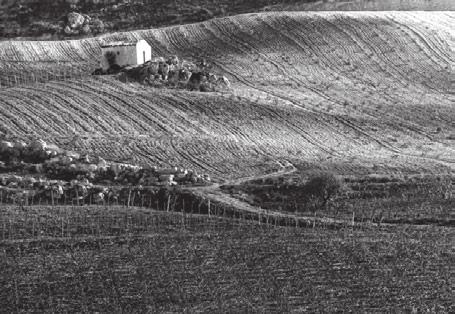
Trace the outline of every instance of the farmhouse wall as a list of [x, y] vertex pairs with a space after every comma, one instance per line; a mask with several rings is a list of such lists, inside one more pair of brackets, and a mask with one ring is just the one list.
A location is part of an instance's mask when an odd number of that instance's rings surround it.
[[151, 60], [151, 48], [149, 44], [144, 40], [139, 40], [136, 45], [137, 59], [137, 64], [142, 64], [146, 62]]
[[116, 57], [116, 62], [119, 66], [134, 65], [139, 65], [151, 60], [151, 48], [149, 44], [144, 40], [140, 40], [134, 45], [115, 45], [106, 47], [102, 47], [101, 68], [104, 70], [108, 70], [110, 66], [106, 54], [109, 52], [113, 52]]
[[102, 53], [101, 66], [103, 70], [108, 70], [110, 66], [106, 57], [106, 52], [111, 52], [115, 53], [116, 57], [116, 62], [119, 66], [132, 65], [137, 65], [137, 55], [135, 46], [115, 46], [111, 47], [102, 47]]

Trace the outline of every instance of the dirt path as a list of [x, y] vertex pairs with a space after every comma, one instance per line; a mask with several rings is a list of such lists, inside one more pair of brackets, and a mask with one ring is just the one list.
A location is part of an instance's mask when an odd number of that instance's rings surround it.
[[453, 221], [446, 221], [439, 224], [411, 221], [382, 221], [379, 223], [365, 222], [361, 222], [349, 220], [343, 220], [325, 217], [309, 216], [304, 216], [273, 210], [264, 209], [250, 204], [226, 193], [221, 188], [222, 185], [239, 185], [250, 181], [276, 177], [293, 173], [298, 170], [293, 164], [286, 160], [277, 162], [282, 168], [275, 172], [256, 176], [249, 176], [227, 181], [223, 183], [215, 183], [209, 186], [191, 187], [185, 188], [196, 195], [220, 204], [226, 205], [251, 216], [255, 219], [261, 221], [271, 221], [271, 223], [277, 220], [285, 220], [287, 225], [306, 226], [322, 226], [341, 227], [351, 225], [371, 226], [375, 225], [380, 226], [395, 226], [399, 224], [405, 224], [423, 227], [430, 225], [437, 225], [449, 227], [453, 226]]
[[297, 225], [319, 225], [344, 226], [351, 223], [350, 221], [340, 220], [331, 218], [317, 217], [301, 216], [290, 213], [285, 213], [277, 211], [265, 209], [249, 204], [226, 193], [221, 190], [221, 185], [238, 185], [253, 180], [257, 180], [276, 177], [291, 174], [297, 171], [297, 169], [293, 164], [286, 160], [277, 162], [282, 168], [275, 172], [257, 176], [249, 176], [227, 181], [222, 184], [220, 183], [215, 183], [209, 186], [195, 187], [189, 187], [185, 189], [197, 195], [212, 201], [218, 203], [232, 207], [239, 211], [253, 216], [258, 220], [275, 221], [280, 219], [288, 221], [289, 224], [294, 223]]

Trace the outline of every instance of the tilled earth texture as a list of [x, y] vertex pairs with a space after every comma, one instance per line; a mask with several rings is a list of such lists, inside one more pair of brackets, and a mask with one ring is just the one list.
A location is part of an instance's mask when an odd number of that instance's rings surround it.
[[[314, 164], [344, 173], [369, 172], [445, 172], [453, 170], [455, 159], [455, 82], [455, 14], [451, 12], [328, 12], [313, 13], [291, 12], [240, 15], [181, 26], [111, 34], [97, 38], [68, 41], [28, 41], [0, 43], [0, 66], [2, 73], [0, 96], [0, 134], [24, 139], [40, 137], [71, 149], [88, 152], [112, 159], [132, 161], [145, 164], [178, 165], [196, 169], [222, 179], [259, 175], [279, 169], [283, 162]], [[172, 55], [190, 59], [203, 57], [211, 63], [216, 72], [226, 76], [232, 83], [232, 91], [220, 93], [206, 93], [172, 89], [146, 87], [139, 84], [123, 83], [109, 76], [93, 77], [89, 73], [98, 66], [101, 41], [146, 39], [157, 56]], [[24, 84], [36, 80], [43, 82], [36, 84]]]

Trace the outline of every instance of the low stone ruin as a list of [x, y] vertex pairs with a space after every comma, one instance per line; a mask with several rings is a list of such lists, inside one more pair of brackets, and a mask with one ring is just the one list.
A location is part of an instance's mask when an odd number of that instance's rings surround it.
[[98, 68], [93, 74], [99, 75], [108, 74], [115, 74], [118, 79], [123, 82], [138, 82], [144, 85], [156, 87], [178, 88], [199, 91], [222, 91], [229, 90], [231, 86], [230, 82], [225, 76], [215, 74], [210, 71], [210, 67], [205, 61], [195, 62], [191, 62], [179, 59], [177, 56], [171, 56], [166, 59], [162, 57], [156, 58], [141, 65], [123, 67], [125, 68], [110, 69], [105, 72]]
[[0, 196], [3, 200], [26, 199], [37, 196], [54, 201], [59, 199], [65, 195], [74, 199], [82, 201], [90, 194], [93, 200], [103, 200], [111, 193], [113, 188], [152, 187], [163, 187], [197, 185], [203, 185], [210, 184], [211, 178], [207, 175], [200, 175], [196, 171], [176, 167], [170, 168], [147, 167], [124, 163], [111, 162], [96, 156], [83, 155], [57, 147], [56, 145], [48, 144], [41, 139], [28, 144], [22, 141], [11, 142], [7, 141], [0, 141]]

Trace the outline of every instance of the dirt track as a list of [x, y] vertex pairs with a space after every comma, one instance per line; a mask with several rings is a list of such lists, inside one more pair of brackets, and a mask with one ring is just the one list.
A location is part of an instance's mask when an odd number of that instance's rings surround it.
[[[227, 75], [233, 84], [233, 93], [221, 94], [151, 89], [116, 82], [109, 78], [89, 79], [24, 86], [0, 90], [0, 132], [15, 136], [41, 136], [65, 146], [98, 154], [115, 159], [166, 165], [179, 165], [205, 172], [222, 179], [232, 179], [258, 175], [279, 169], [274, 161], [286, 159], [294, 163], [302, 162], [335, 169], [342, 173], [375, 172], [439, 172], [453, 169], [455, 160], [454, 89], [455, 41], [454, 14], [450, 12], [411, 12], [293, 13], [285, 12], [241, 15], [190, 25], [107, 35], [104, 39], [146, 38], [157, 55], [175, 54], [188, 58], [202, 55], [214, 64], [216, 70]], [[99, 54], [99, 38], [80, 41], [0, 43], [0, 66], [8, 74], [33, 72], [43, 64], [58, 71], [69, 64], [76, 64], [80, 67], [94, 67]]]

